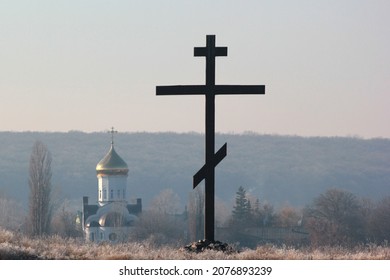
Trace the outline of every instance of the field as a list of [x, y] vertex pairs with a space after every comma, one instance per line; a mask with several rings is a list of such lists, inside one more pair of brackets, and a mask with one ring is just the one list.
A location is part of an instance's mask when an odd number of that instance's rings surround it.
[[290, 247], [267, 245], [260, 246], [255, 249], [243, 249], [237, 252], [228, 254], [221, 252], [209, 250], [201, 253], [191, 253], [186, 251], [178, 246], [156, 246], [152, 240], [140, 243], [136, 242], [130, 242], [122, 244], [94, 244], [86, 243], [78, 239], [66, 239], [56, 236], [38, 239], [33, 239], [20, 234], [0, 229], [0, 259], [38, 259], [49, 260], [53, 259], [64, 260], [149, 260], [157, 259], [162, 260], [189, 260], [193, 259], [200, 260], [210, 259], [215, 260], [254, 260], [258, 259], [275, 260], [329, 260], [333, 259], [338, 260], [390, 260], [390, 246], [363, 245], [352, 248], [334, 247], [329, 247], [313, 248], [307, 247], [298, 249]]

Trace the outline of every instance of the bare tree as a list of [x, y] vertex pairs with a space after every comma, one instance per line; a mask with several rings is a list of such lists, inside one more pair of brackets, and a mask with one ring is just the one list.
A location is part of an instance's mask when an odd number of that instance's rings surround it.
[[11, 199], [9, 199], [0, 195], [0, 228], [2, 228], [12, 230], [20, 230], [22, 227], [24, 219], [25, 214], [21, 205]]
[[137, 222], [133, 233], [133, 237], [140, 240], [148, 239], [157, 245], [180, 242], [185, 239], [185, 221], [184, 216], [178, 213], [180, 202], [179, 196], [171, 189], [163, 189], [153, 200], [149, 210], [143, 212]]
[[154, 198], [151, 204], [151, 210], [165, 214], [171, 214], [169, 215], [177, 214], [179, 210], [180, 203], [180, 199], [178, 195], [171, 189], [164, 189]]
[[297, 209], [290, 206], [285, 206], [279, 210], [276, 216], [276, 220], [275, 222], [277, 226], [284, 227], [288, 227], [297, 226], [299, 223], [301, 219], [302, 215]]
[[370, 239], [379, 243], [383, 242], [388, 243], [390, 240], [390, 196], [384, 198], [373, 208], [371, 217], [370, 218], [368, 228], [370, 235]]
[[200, 188], [196, 188], [190, 195], [188, 205], [188, 214], [189, 234], [190, 240], [198, 240], [203, 238], [204, 232], [204, 189]]
[[82, 235], [81, 226], [79, 227], [76, 221], [77, 217], [77, 209], [75, 209], [70, 205], [69, 201], [65, 200], [61, 205], [56, 211], [54, 211], [52, 220], [51, 225], [51, 233], [64, 237], [81, 237]]
[[337, 189], [330, 189], [315, 199], [312, 205], [306, 208], [305, 213], [306, 211], [307, 222], [306, 226], [310, 233], [311, 243], [319, 245], [340, 245], [351, 244], [362, 241], [364, 233], [363, 223], [361, 215], [361, 204], [354, 194], [349, 192]]
[[29, 186], [30, 190], [29, 205], [29, 221], [31, 234], [35, 236], [40, 236], [49, 233], [52, 213], [51, 198], [51, 176], [52, 178], [51, 165], [52, 159], [49, 151], [45, 145], [41, 141], [37, 141], [34, 145], [32, 151], [29, 164]]

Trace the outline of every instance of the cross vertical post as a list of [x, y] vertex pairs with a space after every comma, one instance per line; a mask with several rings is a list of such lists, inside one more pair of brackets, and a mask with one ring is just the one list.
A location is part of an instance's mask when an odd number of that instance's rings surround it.
[[205, 165], [193, 176], [193, 185], [194, 189], [204, 178], [205, 182], [205, 223], [204, 227], [205, 239], [210, 241], [214, 241], [215, 210], [215, 167], [227, 155], [227, 144], [223, 145], [215, 154], [215, 94], [265, 94], [265, 86], [261, 85], [251, 85], [247, 86], [235, 85], [215, 85], [215, 60], [216, 56], [227, 56], [227, 47], [215, 47], [215, 35], [206, 35], [206, 47], [194, 47], [194, 56], [202, 56], [206, 57], [206, 85], [172, 86], [156, 86], [156, 95], [205, 95]]
[[215, 169], [212, 163], [214, 158], [215, 150], [215, 95], [213, 89], [215, 85], [215, 60], [216, 56], [227, 56], [227, 47], [215, 47], [215, 35], [206, 35], [206, 47], [202, 47], [194, 48], [194, 56], [206, 56], [206, 75], [205, 110], [206, 114], [205, 121], [205, 127], [206, 131], [205, 136], [205, 157], [206, 161], [205, 182], [205, 223], [204, 227], [205, 235], [205, 239], [214, 240], [215, 200]]

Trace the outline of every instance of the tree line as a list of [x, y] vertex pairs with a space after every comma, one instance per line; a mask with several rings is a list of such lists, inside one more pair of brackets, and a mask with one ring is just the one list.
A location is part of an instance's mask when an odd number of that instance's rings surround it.
[[[236, 243], [242, 246], [254, 247], [266, 243], [286, 244], [293, 246], [336, 246], [351, 247], [363, 244], [387, 245], [390, 238], [390, 195], [376, 202], [368, 199], [358, 197], [349, 191], [332, 188], [319, 195], [310, 203], [302, 208], [287, 206], [277, 209], [272, 205], [248, 194], [244, 187], [239, 187], [236, 193], [234, 206], [230, 210], [225, 208], [216, 212], [217, 229], [216, 233], [217, 238], [222, 238], [224, 242]], [[164, 244], [168, 243], [181, 244], [203, 238], [204, 208], [204, 191], [195, 190], [190, 196], [185, 210], [179, 210], [179, 197], [170, 189], [166, 189], [156, 196], [151, 208], [142, 213], [136, 226], [132, 238], [139, 241], [147, 239], [158, 244]], [[217, 214], [226, 212], [230, 213], [221, 221]], [[217, 208], [222, 206], [216, 203]]]
[[[262, 242], [278, 242], [294, 244], [309, 244], [315, 246], [333, 246], [337, 245], [348, 246], [365, 243], [385, 244], [390, 238], [390, 195], [376, 202], [369, 199], [361, 198], [349, 191], [335, 188], [327, 190], [312, 200], [309, 204], [302, 208], [287, 206], [276, 209], [272, 204], [251, 195], [242, 186], [237, 189], [233, 208], [229, 209], [222, 203], [216, 203], [217, 237], [219, 230], [225, 234], [221, 235], [231, 242], [237, 242], [254, 246]], [[53, 193], [51, 180], [52, 176], [51, 166], [52, 162], [51, 153], [43, 142], [37, 141], [33, 146], [29, 162], [29, 194], [28, 215], [23, 218], [23, 207], [19, 204], [0, 195], [0, 225], [8, 229], [22, 231], [34, 236], [42, 236], [52, 234], [57, 234], [68, 237], [82, 237], [81, 227], [77, 223], [77, 212], [70, 209], [66, 203], [58, 204], [53, 201]], [[131, 238], [135, 240], [154, 239], [156, 243], [174, 243], [191, 241], [203, 238], [204, 208], [204, 192], [198, 188], [190, 194], [185, 210], [180, 208], [180, 199], [173, 189], [165, 189], [152, 200], [150, 207], [141, 214], [135, 226]], [[298, 233], [292, 236], [291, 232]]]
[[[390, 139], [363, 139], [343, 137], [305, 137], [291, 136], [236, 134], [216, 134], [216, 144], [229, 142], [229, 155], [216, 170], [216, 195], [225, 201], [231, 200], [240, 185], [250, 189], [252, 194], [277, 205], [286, 201], [291, 205], [300, 206], [306, 205], [313, 198], [330, 186], [351, 191], [360, 196], [377, 199], [387, 194], [390, 181]], [[93, 197], [96, 192], [96, 176], [94, 168], [109, 148], [109, 138], [106, 133], [84, 133], [80, 132], [52, 133], [26, 132], [22, 133], [0, 132], [0, 142], [3, 147], [0, 151], [0, 192], [15, 200], [24, 204], [28, 203], [28, 192], [25, 187], [28, 179], [28, 166], [31, 147], [36, 139], [42, 140], [52, 152], [52, 181], [55, 189], [61, 187], [61, 194], [71, 200], [78, 200], [84, 196]], [[118, 151], [129, 167], [129, 185], [133, 196], [142, 198], [145, 205], [150, 203], [160, 188], [172, 188], [179, 196], [183, 202], [187, 200], [192, 176], [204, 162], [204, 136], [199, 134], [155, 133], [119, 133], [116, 137]]]
[[[385, 197], [377, 202], [367, 199], [358, 197], [351, 192], [345, 190], [333, 188], [327, 190], [318, 196], [309, 204], [302, 209], [287, 206], [275, 211], [273, 207], [267, 203], [261, 204], [257, 198], [253, 206], [253, 198], [249, 197], [244, 188], [240, 187], [236, 194], [235, 205], [227, 225], [232, 238], [245, 243], [244, 239], [249, 237], [242, 234], [245, 229], [256, 227], [259, 228], [281, 228], [299, 231], [303, 234], [307, 234], [306, 238], [292, 240], [288, 240], [288, 234], [282, 235], [278, 241], [284, 243], [289, 242], [293, 245], [301, 245], [302, 241], [311, 246], [354, 246], [360, 244], [374, 243], [381, 245], [387, 245], [388, 240], [390, 240], [390, 196]], [[260, 238], [257, 242], [261, 242]]]

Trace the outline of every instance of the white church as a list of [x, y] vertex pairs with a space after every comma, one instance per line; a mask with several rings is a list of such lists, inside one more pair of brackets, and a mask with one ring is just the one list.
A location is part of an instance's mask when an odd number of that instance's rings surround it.
[[[139, 197], [134, 204], [128, 204], [126, 199], [127, 195], [127, 179], [129, 170], [126, 163], [117, 153], [114, 148], [113, 136], [111, 146], [109, 151], [97, 165], [96, 168], [98, 183], [98, 195], [97, 204], [89, 204], [88, 197], [83, 197], [82, 216], [82, 227], [87, 241], [94, 242], [104, 242], [102, 241], [116, 242], [125, 241], [132, 229], [137, 217], [142, 211], [142, 201]], [[114, 132], [112, 129], [112, 136]]]

